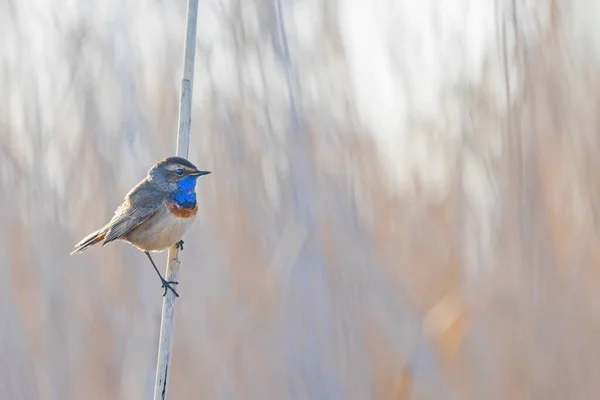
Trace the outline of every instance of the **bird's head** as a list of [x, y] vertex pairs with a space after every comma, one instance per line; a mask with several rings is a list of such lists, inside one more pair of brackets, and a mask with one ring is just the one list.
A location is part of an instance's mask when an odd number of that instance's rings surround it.
[[175, 191], [190, 192], [194, 191], [196, 180], [199, 176], [210, 174], [212, 172], [198, 170], [192, 163], [185, 159], [180, 157], [168, 157], [158, 162], [149, 170], [148, 174], [149, 178], [157, 184], [161, 189], [169, 191]]

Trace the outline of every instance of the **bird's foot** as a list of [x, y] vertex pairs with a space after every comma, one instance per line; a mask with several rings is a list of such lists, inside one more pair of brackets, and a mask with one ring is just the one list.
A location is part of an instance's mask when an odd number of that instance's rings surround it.
[[171, 285], [176, 285], [180, 282], [172, 281], [166, 281], [165, 279], [161, 278], [162, 285], [160, 286], [165, 289], [164, 290], [163, 297], [166, 295], [167, 291], [167, 289], [171, 290], [175, 295], [176, 297], [180, 297], [179, 296], [177, 292]]
[[181, 240], [175, 244], [176, 248], [181, 250], [182, 252], [183, 250], [183, 248], [184, 242], [185, 241]]

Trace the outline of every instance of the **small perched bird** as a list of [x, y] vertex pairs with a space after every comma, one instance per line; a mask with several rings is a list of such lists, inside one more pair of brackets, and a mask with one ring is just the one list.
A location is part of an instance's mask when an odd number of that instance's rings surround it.
[[81, 253], [101, 241], [103, 246], [115, 240], [125, 241], [144, 251], [161, 280], [164, 293], [169, 289], [179, 298], [179, 294], [171, 287], [179, 282], [166, 281], [157, 268], [149, 252], [162, 251], [174, 245], [183, 250], [183, 244], [182, 237], [194, 220], [198, 209], [195, 190], [196, 181], [199, 176], [210, 174], [210, 171], [200, 171], [186, 159], [179, 157], [168, 157], [155, 164], [148, 172], [147, 176], [140, 182], [126, 195], [123, 203], [118, 207], [110, 221], [102, 228], [86, 237], [76, 244], [72, 255]]

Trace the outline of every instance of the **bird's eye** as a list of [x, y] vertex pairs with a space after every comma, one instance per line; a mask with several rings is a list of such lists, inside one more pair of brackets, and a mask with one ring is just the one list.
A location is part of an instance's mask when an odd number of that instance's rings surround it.
[[183, 170], [181, 169], [177, 169], [176, 172], [177, 175], [183, 175]]

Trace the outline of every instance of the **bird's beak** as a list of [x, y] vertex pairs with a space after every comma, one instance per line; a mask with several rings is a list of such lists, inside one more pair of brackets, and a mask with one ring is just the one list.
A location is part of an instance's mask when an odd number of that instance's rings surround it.
[[190, 176], [199, 176], [211, 174], [211, 172], [209, 171], [197, 171], [187, 174]]

